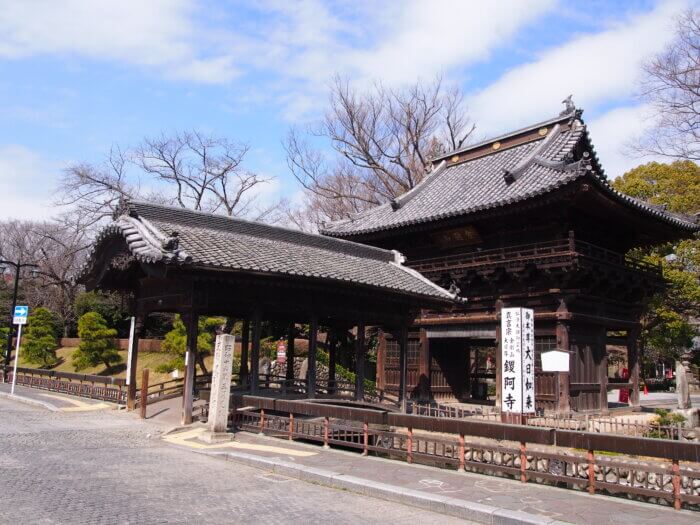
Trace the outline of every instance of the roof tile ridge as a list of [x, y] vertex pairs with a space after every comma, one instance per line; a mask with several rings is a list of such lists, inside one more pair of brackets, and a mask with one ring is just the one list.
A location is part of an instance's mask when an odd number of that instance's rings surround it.
[[428, 174], [416, 185], [408, 191], [390, 201], [393, 212], [399, 209], [427, 187], [436, 179], [437, 175], [445, 169], [447, 163], [444, 159], [437, 167]]
[[[234, 217], [219, 215], [199, 210], [195, 210], [146, 202], [134, 202], [136, 208], [139, 204], [153, 208], [161, 208], [184, 214], [191, 214], [203, 217], [207, 217], [233, 224], [246, 225], [257, 229], [261, 235], [271, 236], [275, 232], [279, 233], [286, 232], [294, 236], [298, 239], [307, 239], [322, 242], [327, 245], [326, 250], [340, 252], [340, 249], [334, 250], [334, 244], [339, 248], [353, 248], [360, 254], [377, 260], [386, 262], [393, 259], [392, 253], [388, 250], [351, 241], [280, 226]], [[155, 237], [166, 242], [174, 243], [177, 250], [177, 231], [169, 237], [159, 230], [143, 216], [138, 216], [137, 220], [141, 222]], [[179, 250], [179, 258], [189, 257], [184, 251]], [[188, 227], [180, 221], [176, 220], [176, 223]], [[249, 235], [252, 233], [238, 232], [242, 235]], [[213, 225], [210, 229], [221, 229]], [[162, 248], [167, 249], [167, 243]], [[133, 213], [129, 218], [134, 219]], [[163, 222], [169, 222], [166, 218]]]
[[533, 130], [542, 127], [554, 124], [560, 124], [575, 119], [579, 119], [582, 110], [577, 110], [535, 123], [527, 126], [498, 135], [490, 137], [472, 144], [441, 154], [428, 160], [434, 162], [455, 155], [460, 155], [471, 150], [487, 145], [494, 142], [499, 142]]
[[690, 216], [683, 214], [675, 214], [641, 199], [633, 197], [614, 188], [606, 177], [600, 174], [590, 166], [589, 171], [595, 181], [606, 191], [623, 202], [668, 222], [684, 228], [692, 230], [696, 232], [700, 231], [700, 224]]
[[457, 292], [454, 293], [441, 287], [414, 269], [404, 265], [406, 259], [403, 254], [396, 250], [392, 250], [395, 259], [388, 263], [400, 269], [429, 286], [445, 297], [449, 297], [457, 302], [466, 302], [466, 298], [460, 298]]
[[541, 140], [537, 146], [512, 169], [504, 169], [504, 173], [503, 176], [506, 184], [512, 184], [540, 155], [540, 154], [558, 138], [561, 128], [560, 124], [558, 122], [543, 140]]

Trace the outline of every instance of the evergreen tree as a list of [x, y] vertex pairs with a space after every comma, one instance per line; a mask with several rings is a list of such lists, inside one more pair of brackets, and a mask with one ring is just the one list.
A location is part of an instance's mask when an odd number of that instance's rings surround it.
[[104, 318], [98, 312], [88, 312], [81, 316], [78, 322], [78, 334], [81, 340], [79, 347], [73, 354], [72, 363], [77, 371], [103, 363], [107, 368], [122, 361], [114, 341], [117, 334], [116, 330], [108, 327]]
[[[156, 370], [159, 372], [169, 372], [176, 369], [184, 369], [184, 359], [186, 348], [186, 342], [187, 338], [186, 327], [181, 317], [176, 315], [173, 322], [173, 328], [166, 334], [162, 344], [162, 349], [167, 352], [175, 356], [173, 360], [164, 365], [160, 365]], [[198, 336], [197, 341], [198, 359], [198, 363], [203, 372], [208, 373], [204, 364], [204, 356], [208, 355], [213, 349], [217, 329], [224, 325], [226, 321], [225, 318], [200, 316], [198, 320]]]
[[[640, 336], [640, 348], [644, 360], [650, 364], [661, 358], [676, 359], [691, 346], [693, 337], [697, 335], [691, 320], [700, 317], [700, 241], [697, 237], [673, 243], [668, 243], [649, 249], [636, 249], [633, 254], [656, 264], [661, 264], [668, 288], [653, 298], [642, 320], [642, 332]], [[670, 211], [692, 215], [700, 211], [700, 166], [690, 161], [676, 161], [669, 164], [653, 162], [634, 168], [611, 183], [615, 189], [657, 205], [664, 205]]]
[[37, 309], [29, 316], [23, 339], [21, 349], [21, 355], [30, 363], [39, 364], [43, 367], [53, 366], [57, 363], [56, 352], [59, 346], [57, 335], [57, 325], [55, 317], [48, 309], [42, 307]]

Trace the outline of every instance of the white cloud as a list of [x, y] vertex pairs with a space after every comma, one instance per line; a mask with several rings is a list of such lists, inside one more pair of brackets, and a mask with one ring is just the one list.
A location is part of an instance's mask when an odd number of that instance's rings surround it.
[[501, 47], [520, 29], [554, 7], [554, 0], [513, 0], [494, 2], [480, 2], [477, 8], [473, 2], [455, 2], [448, 0], [440, 0], [430, 2], [418, 1], [402, 4], [391, 23], [391, 31], [373, 47], [351, 52], [347, 58], [348, 65], [362, 75], [371, 79], [381, 78], [387, 84], [398, 84], [412, 82], [419, 76], [431, 76], [457, 66], [462, 67], [486, 58], [494, 48]]
[[325, 102], [328, 83], [335, 72], [348, 77], [361, 87], [378, 80], [390, 87], [414, 82], [418, 78], [429, 78], [457, 67], [461, 68], [487, 58], [494, 49], [507, 46], [509, 38], [524, 26], [534, 21], [555, 6], [555, 0], [511, 0], [480, 4], [477, 9], [472, 2], [456, 2], [448, 0], [414, 0], [398, 3], [357, 2], [352, 4], [334, 4], [332, 9], [316, 0], [309, 0], [291, 5], [278, 2], [266, 3], [263, 11], [266, 20], [274, 20], [252, 30], [248, 43], [249, 68], [273, 74], [273, 80], [270, 84], [270, 95], [282, 106], [288, 119], [295, 120], [318, 111], [320, 100]]
[[110, 60], [152, 68], [174, 77], [209, 83], [229, 81], [233, 75], [232, 65], [233, 58], [225, 53], [206, 54], [196, 43], [203, 39], [194, 22], [194, 3], [190, 0], [93, 0], [64, 0], [60, 2], [49, 0], [0, 0], [0, 58], [14, 59], [43, 54], [85, 57], [100, 60]]
[[38, 220], [47, 219], [56, 213], [56, 208], [51, 204], [54, 185], [47, 181], [49, 174], [54, 169], [35, 153], [25, 147], [18, 145], [7, 145], [0, 147], [0, 219], [16, 218]]
[[469, 102], [472, 113], [482, 131], [501, 132], [551, 116], [561, 108], [557, 103], [569, 94], [574, 94], [574, 100], [579, 107], [590, 108], [602, 103], [619, 101], [633, 95], [640, 70], [640, 64], [647, 57], [661, 50], [672, 34], [672, 17], [682, 6], [677, 2], [660, 4], [649, 13], [618, 21], [615, 25], [602, 32], [577, 37], [556, 48], [547, 50], [535, 61], [515, 67], [506, 73], [495, 82], [470, 98]]
[[617, 108], [606, 113], [602, 116], [587, 123], [597, 153], [608, 178], [614, 179], [640, 164], [657, 160], [664, 161], [664, 159], [656, 157], [647, 157], [641, 158], [634, 153], [630, 145], [635, 138], [653, 124], [653, 120], [649, 119], [650, 109], [647, 105], [640, 105]]

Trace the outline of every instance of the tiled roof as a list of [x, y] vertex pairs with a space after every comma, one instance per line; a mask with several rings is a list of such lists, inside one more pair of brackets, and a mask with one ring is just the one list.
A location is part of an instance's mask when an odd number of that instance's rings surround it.
[[[122, 212], [102, 231], [95, 244], [97, 251], [103, 239], [116, 235], [124, 236], [131, 254], [143, 262], [160, 262], [194, 267], [286, 275], [352, 283], [414, 297], [445, 301], [453, 300], [455, 296], [404, 265], [402, 254], [348, 241], [223, 216], [142, 202], [129, 202], [122, 205]], [[95, 260], [92, 253], [83, 275], [88, 273]]]
[[698, 231], [698, 225], [690, 217], [669, 213], [662, 209], [616, 191], [609, 185], [592, 147], [586, 126], [580, 119], [580, 112], [576, 111], [442, 156], [434, 160], [434, 169], [424, 180], [410, 191], [391, 202], [383, 204], [344, 220], [324, 224], [320, 232], [329, 236], [344, 237], [394, 229], [497, 208], [543, 195], [583, 177], [588, 177], [602, 190], [623, 204], [689, 231]]

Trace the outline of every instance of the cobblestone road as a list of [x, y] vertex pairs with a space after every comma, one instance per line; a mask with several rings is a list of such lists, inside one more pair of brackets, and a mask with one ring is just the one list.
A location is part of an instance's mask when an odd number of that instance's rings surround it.
[[0, 523], [82, 524], [121, 523], [330, 523], [334, 525], [345, 523], [458, 523], [455, 519], [410, 507], [322, 487], [266, 473], [260, 470], [208, 457], [168, 445], [159, 440], [159, 428], [134, 419], [129, 415], [112, 411], [98, 412], [56, 413], [0, 399]]

